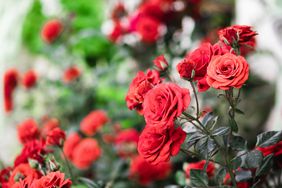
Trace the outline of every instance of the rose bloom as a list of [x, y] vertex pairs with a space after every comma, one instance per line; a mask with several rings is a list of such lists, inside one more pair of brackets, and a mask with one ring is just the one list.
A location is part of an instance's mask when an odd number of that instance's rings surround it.
[[165, 179], [170, 173], [172, 169], [171, 164], [169, 163], [162, 163], [155, 165], [153, 165], [149, 163], [140, 156], [139, 156], [132, 159], [130, 164], [129, 175], [131, 179], [133, 179], [137, 180], [140, 184], [145, 185], [146, 185], [152, 182], [152, 181], [161, 180]]
[[31, 188], [32, 184], [34, 181], [33, 177], [32, 176], [28, 176], [23, 179], [18, 180], [20, 181], [14, 183], [11, 188]]
[[25, 163], [23, 163], [14, 168], [9, 178], [9, 184], [11, 185], [15, 184], [15, 182], [21, 179], [23, 179], [27, 177], [28, 176], [32, 178], [32, 179], [36, 179], [40, 178], [41, 175], [40, 172], [30, 167], [29, 164]]
[[31, 188], [55, 188], [53, 187], [60, 188], [71, 188], [72, 182], [70, 179], [65, 179], [65, 174], [58, 171], [54, 172], [51, 172], [45, 176], [43, 176], [39, 179], [35, 180], [32, 184]]
[[55, 41], [61, 33], [63, 29], [63, 27], [62, 23], [58, 20], [54, 19], [55, 20], [50, 20], [45, 23], [42, 29], [41, 34], [42, 39], [47, 43], [51, 43]]
[[65, 132], [59, 128], [56, 128], [52, 130], [47, 134], [46, 143], [47, 145], [56, 146], [62, 147], [60, 146], [62, 146], [64, 141], [66, 137]]
[[11, 112], [13, 109], [13, 93], [18, 83], [18, 79], [19, 75], [17, 70], [15, 69], [8, 69], [4, 74], [4, 84], [3, 82], [4, 88], [4, 108], [5, 112]]
[[223, 42], [221, 41], [219, 41], [212, 46], [213, 50], [213, 55], [223, 55], [227, 53], [231, 53], [235, 54], [235, 53], [231, 46], [227, 45]]
[[74, 149], [73, 147], [73, 159], [72, 161], [75, 166], [79, 169], [85, 169], [90, 167], [93, 162], [97, 160], [100, 156], [101, 155], [101, 151], [100, 147], [95, 139], [89, 138], [85, 138], [78, 143]]
[[213, 55], [212, 47], [210, 43], [203, 43], [200, 47], [191, 52], [177, 65], [177, 69], [179, 73], [181, 78], [187, 79], [190, 80], [192, 76], [192, 71], [194, 71], [194, 75], [193, 80], [199, 80], [205, 77], [207, 71], [207, 67], [210, 62]]
[[161, 24], [158, 20], [148, 16], [143, 16], [139, 18], [136, 27], [136, 31], [140, 36], [141, 37], [141, 41], [147, 43], [154, 43], [159, 38], [160, 34], [160, 28]]
[[42, 139], [41, 141], [37, 140], [34, 140], [27, 142], [22, 149], [21, 153], [17, 156], [14, 162], [14, 166], [17, 166], [23, 163], [28, 163], [28, 159], [33, 159], [37, 161], [41, 164], [44, 163], [44, 155], [49, 152], [45, 149], [45, 143]]
[[118, 133], [115, 139], [115, 146], [117, 150], [118, 155], [121, 157], [131, 157], [135, 155], [137, 150], [137, 145], [139, 138], [139, 134], [137, 130], [132, 128], [130, 129], [123, 130], [119, 132]]
[[158, 71], [165, 71], [168, 67], [168, 63], [165, 57], [163, 56], [165, 55], [161, 55], [157, 57], [153, 60], [153, 62], [156, 67]]
[[31, 119], [28, 119], [19, 124], [17, 128], [18, 137], [21, 143], [23, 144], [29, 141], [34, 140], [38, 138], [39, 138], [39, 131], [37, 123], [33, 119], [29, 118]]
[[144, 108], [144, 115], [147, 125], [152, 126], [157, 126], [161, 130], [171, 125], [173, 126], [173, 122], [175, 118], [181, 115], [183, 111], [185, 111], [189, 105], [191, 100], [189, 90], [182, 88], [177, 85], [173, 83], [169, 83], [167, 84], [161, 84], [155, 87], [148, 92], [145, 97], [143, 106]]
[[[191, 169], [203, 170], [206, 163], [206, 161], [204, 160], [201, 161], [192, 163], [190, 163], [184, 166], [184, 168], [186, 175], [187, 178], [190, 178], [190, 173]], [[207, 167], [207, 171], [206, 171], [209, 178], [213, 177], [214, 175], [215, 169], [215, 165], [211, 162], [209, 162]]]
[[105, 111], [101, 110], [95, 110], [90, 113], [81, 121], [80, 126], [80, 130], [85, 134], [88, 136], [92, 136], [104, 125], [109, 121], [109, 119]]
[[207, 91], [210, 87], [207, 82], [206, 79], [206, 77], [203, 78], [197, 82], [197, 87], [199, 92], [203, 92]]
[[242, 25], [235, 25], [219, 30], [218, 33], [219, 37], [222, 42], [228, 42], [230, 46], [238, 45], [238, 46], [240, 49], [241, 55], [245, 55], [252, 51], [256, 45], [256, 42], [255, 37], [257, 34], [250, 26]]
[[41, 132], [41, 135], [44, 139], [47, 136], [48, 132], [54, 129], [59, 127], [60, 124], [59, 123], [58, 119], [54, 118], [49, 118], [51, 119], [47, 118], [49, 119], [43, 120], [43, 124], [42, 128], [40, 132]]
[[248, 78], [249, 74], [249, 66], [247, 62], [244, 57], [235, 55], [230, 53], [228, 53], [221, 56], [215, 56], [210, 63], [207, 70], [207, 83], [212, 87], [217, 89], [226, 90], [230, 89], [231, 87], [240, 88], [241, 88]]
[[68, 68], [64, 71], [63, 78], [64, 83], [70, 83], [76, 79], [81, 75], [81, 72], [78, 67], [74, 66], [72, 66]]
[[184, 141], [186, 136], [186, 133], [179, 127], [175, 129], [176, 128], [171, 128], [160, 132], [157, 127], [146, 126], [139, 138], [138, 147], [138, 151], [139, 153], [144, 159], [152, 164], [158, 164], [162, 162], [166, 162], [169, 161], [171, 156], [173, 156], [177, 155], [180, 149], [181, 145]]
[[63, 151], [66, 156], [69, 160], [73, 160], [73, 151], [75, 147], [79, 144], [82, 139], [79, 135], [80, 134], [74, 133], [73, 133], [69, 135], [66, 139], [64, 143]]
[[35, 71], [34, 70], [30, 70], [28, 71], [23, 75], [22, 80], [22, 85], [27, 89], [29, 89], [36, 85], [37, 79], [37, 75]]
[[160, 76], [158, 71], [153, 70], [147, 70], [146, 74], [145, 72], [139, 71], [131, 83], [125, 99], [127, 104], [127, 107], [131, 110], [136, 109], [141, 115], [143, 111], [143, 106], [144, 98], [148, 91], [150, 90], [161, 82]]

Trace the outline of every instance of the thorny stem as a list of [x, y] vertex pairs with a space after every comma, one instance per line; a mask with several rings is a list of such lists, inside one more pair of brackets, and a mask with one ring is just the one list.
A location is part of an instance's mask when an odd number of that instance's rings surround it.
[[189, 81], [193, 91], [196, 103], [196, 115], [197, 119], [198, 119], [200, 115], [199, 112], [199, 103], [196, 91], [194, 83], [191, 81]]

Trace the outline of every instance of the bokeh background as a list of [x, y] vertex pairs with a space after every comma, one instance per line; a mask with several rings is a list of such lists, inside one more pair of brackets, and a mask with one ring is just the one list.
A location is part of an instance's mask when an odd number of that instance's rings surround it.
[[[1, 92], [0, 109], [0, 161], [9, 165], [20, 150], [20, 145], [17, 139], [16, 126], [24, 119], [31, 117], [40, 120], [45, 117], [53, 117], [58, 119], [63, 127], [69, 132], [77, 130], [81, 119], [93, 109], [102, 109], [106, 111], [112, 122], [117, 123], [123, 129], [134, 127], [140, 131], [144, 125], [144, 120], [135, 112], [128, 110], [124, 99], [130, 83], [136, 72], [150, 67], [155, 56], [170, 51], [170, 63], [175, 64], [188, 51], [194, 48], [204, 40], [213, 41], [217, 29], [234, 24], [240, 24], [251, 25], [258, 34], [256, 51], [246, 56], [251, 68], [251, 77], [243, 93], [245, 100], [240, 107], [245, 110], [245, 116], [240, 118], [241, 134], [253, 142], [257, 133], [266, 130], [281, 130], [282, 112], [282, 0], [202, 0], [199, 6], [191, 5], [192, 10], [190, 15], [182, 17], [179, 23], [172, 19], [171, 23], [183, 25], [181, 30], [173, 30], [171, 36], [153, 45], [145, 45], [139, 43], [130, 35], [121, 42], [114, 42], [108, 38], [113, 28], [113, 23], [111, 19], [112, 10], [118, 2], [123, 2], [128, 10], [133, 10], [140, 0], [81, 0], [77, 1], [65, 0], [0, 0], [0, 73], [2, 77], [5, 71], [10, 68], [17, 68], [20, 73], [32, 69], [38, 74], [37, 86], [30, 90], [21, 87], [17, 88], [14, 94], [14, 110], [7, 114], [4, 109], [3, 98], [3, 92]], [[60, 19], [64, 24], [64, 33], [56, 42], [51, 45], [43, 41], [40, 33], [44, 23], [51, 19]], [[77, 66], [81, 72], [80, 77], [70, 84], [66, 84], [61, 80], [65, 70], [71, 66]], [[201, 107], [214, 108], [220, 113], [221, 109], [216, 102], [209, 100], [213, 93], [208, 93], [201, 98]], [[181, 83], [176, 72], [174, 78]], [[3, 89], [3, 80], [0, 85]]]

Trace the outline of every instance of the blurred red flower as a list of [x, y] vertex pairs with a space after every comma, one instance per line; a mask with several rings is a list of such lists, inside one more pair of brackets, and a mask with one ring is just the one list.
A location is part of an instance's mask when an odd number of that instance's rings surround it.
[[22, 77], [22, 82], [23, 86], [27, 89], [29, 89], [36, 85], [37, 79], [37, 75], [35, 71], [34, 70], [30, 70], [26, 72]]
[[74, 66], [72, 66], [68, 68], [64, 71], [63, 80], [65, 83], [69, 83], [73, 81], [78, 78], [81, 74], [81, 72], [78, 67]]
[[17, 181], [25, 179], [27, 177], [29, 177], [33, 179], [37, 179], [41, 177], [41, 173], [38, 171], [30, 167], [29, 164], [25, 163], [23, 163], [14, 168], [9, 178], [9, 184], [10, 186], [14, 185]]
[[135, 155], [136, 155], [137, 148], [137, 144], [139, 139], [139, 134], [137, 130], [132, 128], [130, 129], [123, 130], [119, 132], [118, 133], [115, 139], [115, 147], [117, 148], [117, 152], [119, 156], [124, 157], [131, 157]]
[[172, 168], [170, 163], [162, 163], [155, 165], [153, 165], [147, 162], [141, 156], [137, 156], [139, 157], [136, 157], [131, 160], [130, 169], [130, 178], [135, 179], [140, 183], [140, 184], [145, 185], [153, 181], [165, 179], [170, 173]]
[[148, 16], [143, 16], [139, 18], [137, 23], [136, 26], [136, 31], [140, 36], [142, 41], [146, 43], [152, 43], [156, 41], [159, 38], [160, 34], [160, 28], [161, 24], [158, 20]]
[[47, 136], [48, 132], [56, 128], [58, 128], [60, 124], [59, 123], [58, 119], [54, 118], [49, 118], [43, 121], [43, 125], [41, 130], [40, 133], [41, 131], [41, 135], [44, 139]]
[[79, 144], [82, 139], [79, 135], [80, 134], [74, 133], [73, 133], [69, 135], [66, 139], [64, 143], [64, 145], [63, 149], [64, 153], [69, 160], [73, 160], [73, 151], [75, 147]]
[[72, 161], [75, 166], [79, 169], [85, 169], [90, 167], [93, 162], [97, 160], [100, 156], [101, 154], [101, 150], [96, 140], [91, 138], [85, 138], [78, 143], [74, 149], [73, 147], [73, 156], [72, 154], [73, 159]]
[[17, 128], [18, 137], [21, 143], [24, 144], [29, 141], [38, 139], [40, 134], [39, 131], [38, 126], [34, 119], [30, 119], [32, 118], [28, 119], [19, 124]]
[[45, 23], [42, 29], [41, 34], [42, 39], [47, 43], [51, 43], [55, 41], [61, 33], [63, 29], [63, 25], [60, 20], [54, 19], [52, 20], [50, 20]]
[[61, 147], [62, 146], [64, 141], [66, 137], [66, 135], [64, 131], [59, 128], [56, 128], [48, 132], [46, 140], [46, 144], [48, 145], [57, 146]]
[[109, 121], [109, 119], [105, 111], [101, 110], [95, 110], [90, 113], [81, 121], [80, 126], [80, 130], [85, 134], [88, 136], [93, 136], [98, 130], [99, 129]]
[[11, 112], [13, 109], [13, 93], [18, 83], [18, 81], [19, 75], [17, 70], [15, 69], [8, 69], [4, 74], [4, 109], [7, 112]]

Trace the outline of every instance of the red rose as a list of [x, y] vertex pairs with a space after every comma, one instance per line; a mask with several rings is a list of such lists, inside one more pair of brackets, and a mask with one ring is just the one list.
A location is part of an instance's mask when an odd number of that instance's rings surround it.
[[64, 71], [63, 80], [66, 83], [70, 83], [76, 79], [80, 76], [81, 72], [78, 68], [79, 67], [73, 66], [68, 68]]
[[213, 55], [223, 55], [227, 53], [233, 53], [234, 55], [234, 51], [231, 47], [231, 46], [225, 44], [224, 42], [220, 41], [218, 42], [212, 46], [213, 50]]
[[215, 56], [210, 63], [207, 70], [207, 82], [210, 86], [214, 88], [223, 90], [227, 90], [232, 87], [239, 88], [241, 88], [248, 78], [249, 74], [249, 67], [247, 62], [244, 57], [235, 55], [230, 53], [228, 53], [221, 56]]
[[146, 160], [152, 164], [158, 164], [162, 162], [166, 162], [169, 161], [170, 157], [173, 156], [177, 155], [180, 149], [182, 143], [184, 142], [186, 135], [185, 133], [180, 127], [175, 129], [173, 128], [165, 130], [164, 129], [161, 133], [157, 127], [146, 126], [139, 138], [138, 147], [138, 151], [141, 156]]
[[194, 71], [194, 75], [193, 79], [195, 80], [199, 80], [205, 77], [207, 71], [207, 67], [211, 59], [213, 54], [212, 49], [212, 47], [210, 43], [202, 43], [200, 47], [191, 52], [177, 65], [177, 69], [181, 77], [190, 80], [192, 75], [192, 71]]
[[127, 93], [126, 97], [126, 101], [127, 105], [130, 110], [135, 109], [139, 112], [142, 113], [143, 109], [143, 106], [142, 105], [144, 101], [144, 98], [148, 91], [158, 84], [161, 83], [161, 80], [158, 72], [153, 70], [147, 70], [147, 71], [146, 75], [144, 72], [140, 71], [138, 72], [136, 76], [132, 81], [129, 87], [128, 93]]
[[70, 179], [65, 179], [65, 174], [58, 171], [56, 172], [52, 172], [46, 175], [37, 180], [35, 180], [32, 184], [31, 188], [55, 188], [53, 187], [60, 188], [71, 188], [72, 183]]
[[115, 139], [115, 147], [116, 145], [118, 155], [122, 157], [130, 157], [136, 154], [137, 145], [139, 138], [139, 134], [137, 130], [132, 128], [130, 129], [123, 130], [119, 132]]
[[105, 112], [101, 110], [95, 110], [90, 113], [81, 121], [80, 126], [80, 130], [85, 134], [88, 136], [93, 136], [98, 130], [99, 129], [109, 121], [108, 117], [107, 116], [106, 112]]
[[18, 137], [21, 143], [24, 144], [29, 141], [34, 140], [38, 138], [40, 133], [39, 132], [37, 123], [32, 119], [28, 119], [22, 122], [22, 123], [18, 125], [17, 129], [18, 135]]
[[129, 175], [130, 173], [130, 178], [138, 180], [139, 183], [143, 185], [145, 185], [153, 181], [157, 180], [161, 180], [166, 178], [170, 173], [172, 168], [170, 163], [162, 163], [155, 165], [153, 165], [144, 160], [141, 156], [139, 156], [131, 160]]
[[146, 43], [154, 43], [159, 38], [160, 34], [160, 28], [161, 24], [158, 20], [148, 16], [143, 16], [139, 18], [136, 27], [136, 31], [140, 36], [142, 41]]
[[158, 71], [165, 71], [168, 67], [168, 63], [165, 57], [163, 56], [165, 55], [161, 55], [157, 57], [153, 60], [153, 62], [156, 67]]
[[181, 116], [182, 112], [186, 110], [190, 103], [190, 94], [188, 89], [184, 89], [173, 83], [167, 84], [161, 84], [155, 87], [148, 92], [145, 97], [143, 106], [144, 108], [144, 115], [147, 125], [154, 126], [158, 126], [158, 129], [163, 129], [171, 125], [173, 126], [173, 122], [177, 116]]
[[29, 164], [25, 163], [26, 164], [21, 164], [14, 168], [14, 169], [11, 174], [9, 178], [9, 184], [11, 185], [15, 184], [16, 181], [22, 180], [29, 176], [29, 177], [33, 179], [37, 179], [42, 175], [38, 171], [30, 167]]
[[41, 135], [44, 139], [47, 136], [48, 132], [54, 129], [59, 127], [59, 123], [58, 119], [54, 118], [51, 118], [43, 121], [43, 125], [41, 130], [40, 133], [41, 131]]
[[199, 92], [203, 92], [207, 91], [210, 87], [207, 82], [206, 79], [206, 77], [203, 78], [197, 82], [197, 87]]
[[37, 75], [34, 70], [30, 70], [28, 71], [24, 74], [22, 78], [22, 82], [23, 86], [27, 89], [29, 89], [36, 85], [37, 79]]
[[47, 134], [46, 143], [47, 145], [60, 146], [62, 146], [66, 136], [64, 131], [59, 128], [56, 128], [52, 130]]
[[[206, 163], [206, 161], [204, 160], [201, 161], [187, 164], [187, 166], [185, 166], [185, 171], [187, 179], [188, 178], [190, 178], [190, 173], [191, 169], [203, 170]], [[211, 162], [209, 162], [207, 168], [206, 172], [207, 172], [208, 177], [211, 178], [213, 176], [214, 176], [215, 169], [215, 165]]]
[[274, 167], [282, 168], [282, 159], [281, 161], [282, 155], [282, 141], [279, 142], [273, 145], [265, 147], [258, 147], [255, 149], [261, 151], [264, 157], [271, 154], [274, 154], [274, 162], [276, 166]]
[[252, 29], [250, 26], [240, 25], [235, 25], [219, 30], [218, 33], [219, 37], [221, 41], [226, 43], [227, 42], [230, 46], [235, 47], [239, 47], [241, 54], [241, 55], [245, 55], [249, 52], [252, 51], [256, 44], [255, 36], [258, 34], [254, 31]]
[[66, 140], [65, 140], [63, 149], [64, 153], [69, 160], [72, 160], [73, 158], [73, 151], [75, 147], [79, 144], [82, 139], [79, 135], [80, 134], [74, 133], [73, 133], [69, 135]]
[[14, 166], [18, 166], [20, 164], [24, 163], [28, 163], [28, 159], [33, 159], [37, 161], [41, 164], [44, 162], [44, 155], [49, 152], [45, 149], [45, 142], [43, 141], [33, 140], [26, 143], [25, 144], [20, 154], [20, 155], [17, 156], [14, 162]]
[[13, 109], [13, 93], [18, 83], [18, 76], [19, 78], [18, 71], [15, 69], [8, 69], [4, 74], [4, 106], [5, 112], [11, 112]]
[[31, 188], [32, 184], [34, 180], [32, 176], [27, 176], [26, 178], [22, 179], [21, 179], [17, 182], [14, 183], [16, 184], [13, 184], [11, 188]]
[[85, 169], [91, 166], [91, 164], [99, 158], [101, 154], [101, 150], [96, 140], [91, 138], [87, 138], [82, 140], [73, 148], [73, 159], [72, 161], [75, 166], [79, 169]]
[[61, 33], [63, 29], [63, 27], [62, 23], [58, 20], [48, 20], [50, 21], [46, 22], [42, 29], [41, 34], [42, 39], [47, 43], [51, 43], [55, 41]]

